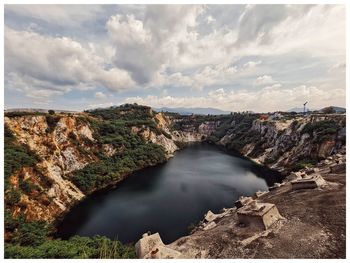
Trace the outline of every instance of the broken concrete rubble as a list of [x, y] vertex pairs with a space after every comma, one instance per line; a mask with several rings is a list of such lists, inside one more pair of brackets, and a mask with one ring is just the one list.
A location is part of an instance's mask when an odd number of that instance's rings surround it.
[[181, 257], [181, 253], [166, 246], [161, 239], [159, 233], [157, 233], [150, 235], [146, 233], [142, 235], [142, 237], [135, 245], [136, 254], [138, 258], [169, 258], [167, 259], [174, 258], [179, 258]]
[[269, 192], [267, 191], [257, 191], [256, 193], [255, 191], [254, 197], [255, 199], [260, 197], [266, 194], [267, 193]]
[[243, 224], [248, 227], [255, 229], [262, 230], [266, 230], [277, 221], [282, 218], [277, 208], [274, 204], [268, 203], [257, 203], [255, 200], [247, 205], [238, 209], [237, 214], [239, 223]]
[[251, 197], [245, 197], [241, 196], [235, 203], [236, 208], [238, 209], [248, 204], [252, 201], [253, 201], [253, 198]]

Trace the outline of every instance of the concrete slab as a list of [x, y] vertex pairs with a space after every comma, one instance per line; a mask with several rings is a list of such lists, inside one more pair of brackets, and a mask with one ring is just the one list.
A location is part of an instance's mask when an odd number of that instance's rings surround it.
[[215, 227], [216, 225], [216, 223], [215, 222], [211, 222], [207, 224], [203, 229], [204, 230], [209, 230]]
[[320, 187], [326, 184], [326, 182], [320, 174], [313, 174], [313, 175], [300, 180], [295, 181], [291, 182], [292, 186], [292, 190], [307, 189], [312, 189]]
[[256, 199], [268, 193], [268, 191], [257, 191], [256, 193], [255, 191], [254, 198]]
[[255, 229], [262, 230], [266, 230], [277, 221], [282, 218], [278, 211], [277, 207], [273, 204], [269, 203], [257, 203], [255, 200], [248, 205], [240, 208], [237, 212], [239, 223], [241, 223], [248, 227]]
[[307, 189], [313, 189], [318, 187], [316, 181], [312, 179], [302, 179], [300, 180], [291, 182], [292, 186], [292, 190]]
[[148, 254], [143, 257], [145, 259], [177, 259], [182, 258], [182, 254], [179, 252], [164, 245], [157, 245], [159, 246], [155, 246]]
[[143, 236], [135, 245], [136, 254], [138, 258], [142, 258], [146, 255], [155, 247], [160, 245], [164, 245], [160, 237], [159, 233], [156, 233], [151, 235], [145, 234]]

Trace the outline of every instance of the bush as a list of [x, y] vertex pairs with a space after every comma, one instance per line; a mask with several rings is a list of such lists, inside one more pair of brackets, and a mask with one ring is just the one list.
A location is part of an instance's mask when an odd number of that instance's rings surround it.
[[316, 163], [317, 165], [317, 160], [306, 158], [300, 160], [291, 167], [291, 171], [298, 171], [307, 167], [311, 167], [315, 165]]
[[18, 226], [17, 231], [14, 232], [13, 237], [11, 241], [14, 243], [21, 245], [28, 246], [36, 246], [42, 244], [45, 240], [45, 239], [49, 232], [49, 226], [46, 222], [40, 221], [35, 221], [31, 222], [20, 222]]
[[334, 121], [332, 120], [325, 120], [321, 121], [312, 123], [308, 123], [306, 124], [301, 132], [302, 134], [307, 133], [314, 139], [314, 142], [319, 143], [327, 140], [334, 139], [337, 133], [342, 127]]
[[5, 136], [4, 141], [5, 155], [4, 159], [5, 163], [4, 166], [5, 174], [5, 178], [7, 178], [11, 175], [16, 171], [25, 166], [33, 166], [37, 162], [39, 158], [31, 151], [25, 146], [21, 144], [17, 143], [16, 139], [10, 129], [5, 125], [4, 134]]
[[46, 120], [48, 127], [46, 131], [48, 133], [49, 133], [53, 132], [56, 126], [60, 119], [61, 118], [57, 116], [55, 117], [51, 115], [47, 115], [46, 118]]
[[77, 258], [113, 258], [117, 259], [122, 258], [137, 258], [133, 246], [124, 245], [118, 241], [113, 241], [105, 237], [97, 236], [91, 238], [87, 237], [74, 236], [68, 240], [63, 240], [57, 239], [51, 240], [47, 240], [40, 245], [35, 247], [31, 246], [24, 246], [9, 244], [5, 244], [5, 258]]
[[12, 206], [16, 204], [20, 201], [21, 196], [21, 192], [18, 190], [12, 187], [7, 186], [8, 189], [6, 190], [5, 195], [5, 201], [6, 205]]

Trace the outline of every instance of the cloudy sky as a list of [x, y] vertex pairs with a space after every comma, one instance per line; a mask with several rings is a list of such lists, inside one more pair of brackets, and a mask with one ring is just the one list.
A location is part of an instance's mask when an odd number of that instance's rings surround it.
[[5, 108], [26, 107], [79, 110], [134, 102], [155, 107], [211, 107], [232, 111], [252, 110], [257, 111], [287, 110], [294, 107], [301, 107], [304, 101], [309, 101], [309, 107], [315, 109], [330, 105], [345, 106], [345, 6], [338, 5], [183, 5], [5, 5]]

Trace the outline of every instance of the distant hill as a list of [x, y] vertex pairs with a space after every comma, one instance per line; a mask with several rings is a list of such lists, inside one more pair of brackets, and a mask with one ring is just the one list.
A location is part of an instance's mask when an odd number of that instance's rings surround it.
[[[306, 108], [306, 111], [314, 111], [323, 112], [324, 110], [325, 109], [331, 107], [335, 110], [336, 113], [345, 113], [346, 111], [346, 109], [342, 107], [332, 106], [327, 106], [329, 107], [325, 107], [321, 109], [318, 109], [320, 110]], [[296, 107], [291, 109], [290, 109], [286, 112], [297, 112], [299, 113], [304, 111], [304, 110], [301, 106], [300, 108]]]
[[325, 109], [330, 107], [334, 109], [333, 110], [337, 113], [344, 113], [346, 112], [346, 108], [334, 106], [331, 106], [323, 108], [322, 109], [318, 111], [323, 112]]
[[[288, 110], [286, 111], [288, 112], [298, 112], [296, 113], [304, 112], [304, 110], [301, 106], [301, 108], [296, 107]], [[306, 111], [315, 111], [312, 109], [306, 108]]]
[[178, 113], [182, 115], [189, 115], [193, 114], [202, 115], [209, 115], [207, 114], [213, 115], [230, 114], [230, 112], [228, 111], [224, 111], [219, 109], [213, 108], [187, 108], [183, 107], [175, 108], [161, 107], [163, 108], [155, 108], [156, 111], [161, 112], [161, 111], [166, 112]]

